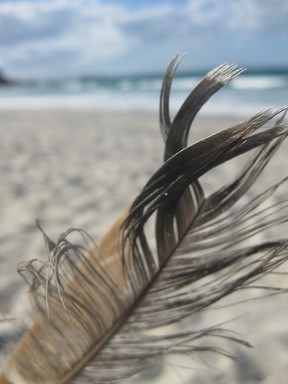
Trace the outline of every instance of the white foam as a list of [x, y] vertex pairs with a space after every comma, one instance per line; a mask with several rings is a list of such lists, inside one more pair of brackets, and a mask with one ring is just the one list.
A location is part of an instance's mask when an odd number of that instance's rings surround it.
[[235, 79], [231, 83], [231, 87], [232, 87], [239, 90], [266, 90], [285, 87], [285, 78], [280, 76], [242, 76], [244, 77], [239, 77]]

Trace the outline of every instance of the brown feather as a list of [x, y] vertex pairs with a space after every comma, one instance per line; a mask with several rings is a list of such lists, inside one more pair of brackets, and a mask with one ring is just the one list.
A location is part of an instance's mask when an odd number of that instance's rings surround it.
[[[198, 345], [198, 341], [210, 336], [222, 337], [246, 345], [250, 345], [218, 327], [169, 333], [164, 336], [151, 334], [150, 329], [157, 331], [158, 327], [173, 324], [212, 305], [232, 292], [248, 286], [287, 260], [288, 243], [286, 239], [248, 245], [244, 241], [273, 225], [287, 221], [286, 209], [288, 204], [285, 200], [270, 207], [274, 215], [272, 219], [261, 205], [286, 182], [286, 178], [235, 211], [231, 210], [252, 185], [288, 134], [288, 128], [280, 118], [274, 126], [261, 131], [262, 126], [283, 111], [263, 111], [237, 125], [219, 132], [187, 148], [187, 140], [190, 126], [199, 110], [212, 95], [241, 72], [233, 65], [223, 65], [210, 72], [189, 95], [172, 122], [169, 115], [169, 95], [172, 79], [179, 62], [176, 57], [167, 68], [161, 93], [160, 112], [161, 131], [165, 142], [164, 163], [153, 175], [129, 208], [123, 212], [97, 246], [85, 231], [71, 228], [54, 243], [44, 234], [48, 250], [48, 262], [39, 264], [34, 260], [20, 268], [21, 274], [30, 278], [30, 291], [34, 307], [33, 322], [16, 347], [0, 377], [0, 384], [60, 384], [81, 382], [102, 384], [117, 382], [146, 368], [158, 357], [171, 353], [186, 354], [207, 350], [228, 354], [215, 344]], [[251, 150], [257, 151], [249, 162], [232, 182], [206, 197], [200, 182], [201, 177], [217, 166]], [[155, 227], [156, 251], [146, 231], [149, 223]], [[252, 215], [257, 215], [260, 224], [251, 223]], [[69, 240], [71, 236], [78, 236], [76, 243]], [[232, 222], [239, 231], [232, 231]]]

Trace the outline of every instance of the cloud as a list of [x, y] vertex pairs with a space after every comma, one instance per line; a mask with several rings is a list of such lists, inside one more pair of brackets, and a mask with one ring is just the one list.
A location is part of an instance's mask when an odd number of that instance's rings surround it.
[[60, 1], [55, 0], [51, 2], [42, 1], [36, 3], [25, 1], [14, 3], [1, 3], [0, 8], [0, 46], [2, 54], [1, 60], [10, 72], [21, 72], [28, 75], [32, 75], [37, 67], [39, 74], [52, 75], [61, 71], [67, 74], [76, 70], [88, 70], [90, 65], [98, 59], [116, 57], [124, 53], [133, 46], [133, 38], [123, 35], [117, 25], [116, 16], [122, 12], [116, 7], [105, 6], [95, 0], [93, 3], [77, 1]]
[[[7, 72], [17, 76], [51, 76], [100, 71], [134, 71], [152, 68], [160, 69], [173, 53], [187, 51], [192, 53], [195, 66], [206, 65], [211, 66], [230, 59], [250, 62], [277, 61], [288, 62], [288, 54], [278, 47], [288, 42], [288, 28], [287, 24], [288, 8], [287, 0], [277, 0], [277, 7], [274, 0], [241, 0], [228, 2], [224, 0], [191, 0], [184, 3], [172, 2], [143, 6], [130, 8], [119, 1], [112, 3], [102, 0], [46, 0], [34, 1], [30, 0], [12, 1], [0, 2], [0, 61]], [[251, 52], [257, 53], [257, 57], [251, 57]]]

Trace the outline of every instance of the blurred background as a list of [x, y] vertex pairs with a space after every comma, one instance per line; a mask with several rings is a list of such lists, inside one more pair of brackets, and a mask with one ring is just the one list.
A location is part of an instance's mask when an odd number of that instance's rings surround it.
[[[0, 0], [0, 365], [13, 348], [10, 342], [19, 338], [27, 319], [27, 287], [17, 273], [17, 267], [21, 261], [46, 257], [42, 234], [35, 228], [34, 219], [38, 218], [49, 236], [54, 240], [64, 231], [73, 226], [86, 229], [97, 241], [119, 214], [133, 199], [162, 162], [163, 144], [158, 128], [159, 93], [164, 69], [175, 54], [184, 55], [172, 85], [171, 108], [174, 113], [187, 95], [206, 72], [223, 63], [235, 63], [246, 70], [212, 98], [199, 114], [204, 118], [193, 123], [193, 141], [234, 124], [266, 107], [282, 107], [288, 104], [288, 0], [21, 0]], [[204, 363], [202, 355], [186, 362], [157, 364], [141, 378], [132, 379], [131, 383], [165, 383], [174, 384], [193, 383], [244, 384], [282, 384], [287, 382], [288, 309], [286, 295], [279, 295], [270, 300], [252, 301], [207, 315], [206, 320], [214, 325], [237, 319], [231, 326], [255, 346], [252, 350], [240, 349], [234, 345], [227, 347], [238, 358], [236, 363], [221, 356]], [[283, 177], [287, 162], [287, 146], [257, 184], [261, 191]], [[239, 161], [209, 173], [211, 189], [231, 181], [239, 171]], [[191, 319], [196, 330], [205, 327], [205, 314], [198, 314]], [[287, 286], [286, 276], [277, 276], [276, 286]], [[16, 319], [14, 323], [1, 322], [5, 318]], [[287, 230], [283, 224], [283, 236], [287, 237]]]
[[215, 0], [79, 0], [0, 0], [0, 64], [3, 85], [0, 89], [0, 107], [29, 107], [67, 106], [116, 110], [157, 110], [162, 74], [171, 57], [178, 53], [186, 55], [174, 84], [174, 95], [171, 106], [176, 108], [185, 95], [206, 71], [225, 62], [234, 62], [247, 69], [246, 74], [237, 79], [222, 93], [220, 98], [210, 103], [207, 113], [249, 113], [257, 107], [284, 105], [288, 97], [288, 4], [286, 0], [239, 0], [235, 1]]

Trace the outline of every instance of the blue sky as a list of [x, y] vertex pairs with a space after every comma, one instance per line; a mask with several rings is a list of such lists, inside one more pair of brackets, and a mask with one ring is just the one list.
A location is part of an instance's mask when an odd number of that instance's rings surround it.
[[288, 0], [282, 0], [121, 0], [0, 0], [0, 68], [8, 75], [14, 77], [54, 77], [84, 74], [106, 74], [162, 71], [172, 56], [177, 53], [186, 53], [181, 69], [207, 69], [225, 62], [235, 62], [247, 68], [279, 66], [288, 68]]

